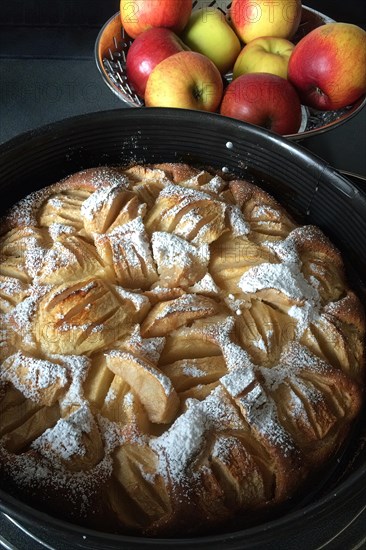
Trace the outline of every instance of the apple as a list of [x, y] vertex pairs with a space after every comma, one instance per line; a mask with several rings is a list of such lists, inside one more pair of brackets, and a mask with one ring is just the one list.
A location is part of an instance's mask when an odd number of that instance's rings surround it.
[[209, 57], [223, 75], [230, 70], [231, 70], [241, 50], [241, 44], [239, 39], [227, 21], [224, 14], [218, 9], [207, 7], [192, 13], [188, 23], [181, 36], [183, 41], [193, 50]]
[[231, 19], [234, 29], [243, 42], [248, 43], [256, 38], [267, 36], [290, 39], [295, 33], [300, 23], [302, 8], [301, 0], [233, 0], [230, 10]]
[[158, 64], [151, 73], [147, 82], [145, 97], [145, 104], [149, 107], [171, 107], [210, 111], [215, 111], [219, 106], [223, 92], [223, 81], [219, 71], [212, 61], [205, 56], [197, 52], [183, 51], [170, 56]]
[[225, 91], [220, 110], [221, 114], [260, 126], [282, 135], [296, 133], [300, 128], [302, 116], [300, 100], [294, 88], [289, 81], [279, 76], [267, 73], [251, 73], [240, 76], [231, 82]]
[[233, 74], [234, 79], [243, 74], [258, 72], [264, 72], [274, 74], [287, 79], [288, 65], [289, 59], [294, 48], [294, 44], [283, 38], [267, 37], [255, 39], [246, 45], [241, 51], [234, 65]]
[[305, 36], [296, 46], [289, 60], [288, 75], [289, 79], [297, 89], [303, 103], [320, 110], [337, 110], [353, 103], [366, 92], [366, 32], [356, 25], [345, 23], [329, 23], [315, 29]]
[[122, 25], [129, 36], [135, 38], [144, 31], [153, 27], [162, 27], [167, 28], [178, 34], [182, 31], [188, 22], [192, 9], [192, 0], [120, 0], [120, 12]]
[[140, 97], [144, 98], [147, 80], [153, 69], [162, 61], [171, 55], [187, 49], [187, 47], [177, 35], [170, 30], [165, 28], [151, 28], [140, 34], [133, 42], [128, 51], [126, 59], [126, 72], [129, 83]]

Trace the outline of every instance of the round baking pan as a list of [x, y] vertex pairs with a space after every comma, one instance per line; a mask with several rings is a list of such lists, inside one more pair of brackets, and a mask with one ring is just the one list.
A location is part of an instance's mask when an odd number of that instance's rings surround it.
[[[260, 128], [214, 114], [172, 109], [124, 109], [89, 114], [54, 123], [20, 136], [0, 146], [0, 174], [1, 212], [30, 192], [52, 183], [73, 172], [93, 166], [159, 162], [186, 162], [203, 167], [207, 166], [250, 180], [264, 188], [281, 201], [300, 223], [313, 223], [319, 226], [341, 250], [345, 259], [351, 285], [366, 303], [366, 195], [356, 186], [326, 163], [296, 144]], [[349, 526], [366, 509], [366, 424], [363, 412], [343, 449], [322, 474], [308, 486], [307, 494], [293, 499], [280, 514], [261, 524], [245, 529], [238, 527], [233, 532], [189, 539], [156, 539], [109, 534], [90, 530], [50, 516], [25, 504], [0, 489], [0, 509], [29, 531], [52, 536], [69, 548], [123, 549], [155, 548], [248, 549], [335, 548]]]

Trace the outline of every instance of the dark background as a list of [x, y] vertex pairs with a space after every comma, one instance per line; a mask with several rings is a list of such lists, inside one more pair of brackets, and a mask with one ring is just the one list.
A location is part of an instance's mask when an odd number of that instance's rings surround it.
[[[106, 20], [119, 10], [119, 0], [0, 0], [0, 143], [22, 132], [62, 118], [89, 112], [126, 107], [103, 83], [95, 65], [93, 54], [95, 40], [99, 30]], [[344, 125], [322, 135], [304, 140], [300, 143], [338, 168], [366, 175], [366, 108]], [[365, 0], [310, 0], [303, 3], [337, 20], [354, 23], [366, 29], [366, 17]]]

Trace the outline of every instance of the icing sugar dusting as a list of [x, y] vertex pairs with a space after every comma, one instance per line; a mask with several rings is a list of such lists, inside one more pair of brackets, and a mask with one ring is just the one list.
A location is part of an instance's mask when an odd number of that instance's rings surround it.
[[243, 292], [252, 293], [265, 289], [276, 289], [283, 293], [289, 297], [301, 302], [305, 300], [317, 301], [319, 298], [318, 292], [307, 282], [300, 270], [298, 265], [294, 264], [276, 264], [264, 263], [257, 266], [250, 268], [241, 278], [239, 282], [239, 286]]
[[84, 445], [83, 438], [84, 434], [90, 434], [94, 422], [94, 418], [87, 404], [83, 404], [80, 408], [65, 419], [60, 419], [53, 428], [46, 430], [40, 437], [33, 441], [31, 447], [39, 452], [47, 458], [51, 459], [55, 456], [64, 460], [70, 460], [74, 455], [85, 456], [87, 450]]
[[21, 352], [17, 352], [15, 355], [11, 356], [4, 361], [0, 375], [0, 380], [11, 382], [24, 396], [36, 402], [41, 401], [43, 390], [55, 385], [62, 387], [66, 386], [68, 382], [65, 370], [63, 367], [55, 363], [25, 355]]
[[235, 409], [225, 398], [221, 388], [217, 388], [203, 401], [192, 399], [187, 400], [186, 404], [188, 408], [185, 413], [178, 417], [170, 428], [163, 434], [150, 442], [150, 446], [157, 454], [159, 458], [159, 464], [158, 469], [163, 477], [172, 479], [175, 483], [183, 483], [194, 464], [195, 459], [205, 446], [206, 434], [211, 429], [228, 429], [229, 425], [233, 429], [242, 427], [242, 422]]

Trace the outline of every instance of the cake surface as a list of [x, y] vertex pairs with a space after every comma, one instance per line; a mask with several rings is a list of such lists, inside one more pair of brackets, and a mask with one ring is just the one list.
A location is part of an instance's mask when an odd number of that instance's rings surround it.
[[24, 198], [2, 219], [0, 234], [0, 469], [2, 486], [28, 502], [79, 523], [107, 530], [157, 536], [206, 533], [238, 516], [245, 527], [255, 515], [287, 501], [340, 449], [363, 402], [365, 359], [365, 316], [359, 300], [347, 284], [341, 254], [316, 226], [299, 226], [273, 198], [254, 184], [180, 164], [98, 168], [82, 171]]

